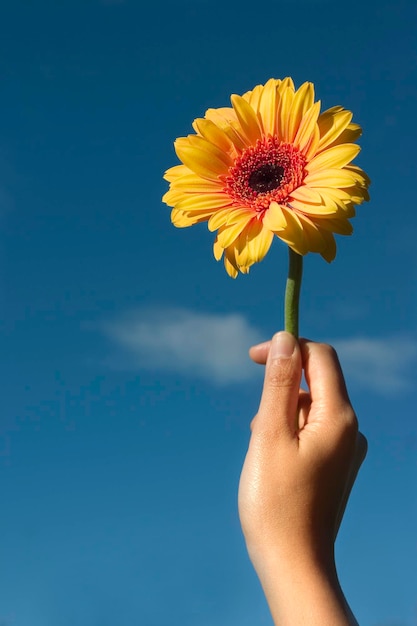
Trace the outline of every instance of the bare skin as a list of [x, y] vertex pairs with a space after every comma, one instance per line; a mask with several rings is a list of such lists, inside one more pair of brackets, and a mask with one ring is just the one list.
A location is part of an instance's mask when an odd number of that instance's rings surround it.
[[[305, 340], [298, 342], [288, 333], [282, 332], [274, 336], [273, 340], [252, 348], [250, 354], [255, 363], [266, 364], [264, 387], [258, 412], [251, 425], [252, 434], [239, 485], [239, 513], [249, 555], [263, 587], [276, 626], [320, 625], [351, 626], [357, 623], [347, 604], [338, 581], [334, 558], [334, 544], [352, 486], [366, 454], [366, 440], [358, 430], [358, 423], [347, 393], [343, 376], [336, 353], [330, 346]], [[309, 392], [299, 389], [303, 369]]]

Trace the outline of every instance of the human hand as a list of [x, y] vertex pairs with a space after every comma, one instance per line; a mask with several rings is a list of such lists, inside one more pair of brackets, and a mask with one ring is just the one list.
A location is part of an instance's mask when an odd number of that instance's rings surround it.
[[[338, 582], [334, 562], [334, 542], [352, 486], [366, 453], [366, 440], [358, 431], [357, 419], [349, 400], [337, 355], [331, 347], [302, 339], [299, 344], [290, 334], [283, 332], [275, 335], [272, 341], [252, 348], [250, 352], [253, 361], [266, 364], [265, 379], [259, 410], [251, 425], [252, 434], [239, 485], [239, 510], [242, 527], [250, 557], [264, 587], [273, 615], [279, 616], [280, 623], [315, 623], [311, 616], [304, 622], [289, 612], [287, 622], [284, 596], [288, 599], [291, 595], [290, 587], [296, 582], [325, 594], [327, 601], [334, 591], [333, 611], [337, 611], [339, 604], [341, 613], [320, 614], [321, 623], [349, 624], [353, 621], [342, 621], [347, 612]], [[299, 389], [303, 369], [309, 392]], [[284, 581], [276, 586], [275, 580]]]

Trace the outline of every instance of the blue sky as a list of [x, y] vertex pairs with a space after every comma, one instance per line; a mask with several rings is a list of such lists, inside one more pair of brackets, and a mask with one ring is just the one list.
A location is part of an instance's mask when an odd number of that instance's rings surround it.
[[0, 626], [98, 626], [133, 624], [144, 626], [271, 626], [271, 619], [241, 538], [236, 502], [238, 480], [262, 383], [262, 368], [249, 363], [246, 350], [254, 342], [268, 338], [283, 325], [282, 304], [287, 264], [286, 247], [277, 240], [265, 261], [233, 282], [211, 255], [212, 236], [204, 225], [176, 231], [160, 198], [167, 188], [162, 172], [176, 162], [172, 141], [191, 132], [191, 122], [209, 107], [228, 106], [230, 93], [241, 93], [272, 77], [292, 76], [297, 84], [312, 80], [324, 109], [341, 103], [364, 128], [358, 162], [372, 176], [371, 202], [358, 209], [353, 238], [338, 238], [338, 256], [331, 266], [312, 254], [306, 258], [300, 321], [302, 335], [337, 345], [361, 427], [369, 441], [369, 454], [356, 485], [336, 546], [341, 581], [361, 626], [414, 626], [417, 622], [417, 593], [415, 584], [417, 501], [417, 434], [415, 404], [417, 354], [415, 237], [417, 217], [414, 195], [416, 170], [417, 6], [412, 0], [336, 3], [323, 0], [276, 1], [259, 4], [201, 0], [145, 3], [132, 0], [16, 0], [3, 3], [0, 30], [0, 275], [1, 407], [0, 424]]

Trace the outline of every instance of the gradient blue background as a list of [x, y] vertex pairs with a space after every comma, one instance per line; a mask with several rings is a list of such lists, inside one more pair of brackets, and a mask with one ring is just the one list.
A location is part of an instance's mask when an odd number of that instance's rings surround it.
[[372, 177], [371, 202], [359, 208], [353, 238], [338, 238], [338, 257], [332, 265], [310, 255], [306, 258], [302, 299], [301, 334], [337, 345], [353, 402], [369, 444], [369, 454], [353, 492], [336, 547], [341, 581], [361, 626], [413, 626], [417, 625], [416, 374], [417, 359], [416, 185], [417, 8], [413, 0], [336, 3], [323, 0], [244, 2], [206, 0], [144, 3], [132, 0], [16, 0], [2, 3], [0, 22], [0, 362], [0, 626], [272, 626], [271, 618], [241, 538], [236, 502], [238, 480], [262, 383], [262, 368], [249, 363], [246, 348], [282, 327], [282, 304], [287, 262], [286, 248], [277, 240], [266, 260], [233, 282], [211, 256], [212, 237], [204, 225], [176, 231], [160, 198], [167, 188], [161, 173], [176, 162], [172, 140], [191, 131], [191, 122], [209, 107], [228, 106], [230, 93], [241, 93], [273, 76], [313, 81], [324, 108], [341, 103], [365, 129], [358, 161]]

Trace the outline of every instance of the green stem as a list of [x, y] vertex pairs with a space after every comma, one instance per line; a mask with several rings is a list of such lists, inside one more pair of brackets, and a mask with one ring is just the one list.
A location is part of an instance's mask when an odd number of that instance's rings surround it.
[[303, 261], [303, 257], [295, 252], [289, 247], [289, 267], [285, 295], [285, 331], [292, 333], [298, 340], [299, 331], [298, 327], [299, 311], [299, 299], [302, 276]]

